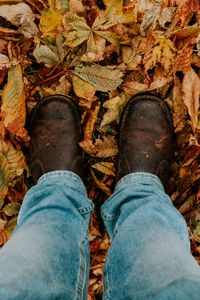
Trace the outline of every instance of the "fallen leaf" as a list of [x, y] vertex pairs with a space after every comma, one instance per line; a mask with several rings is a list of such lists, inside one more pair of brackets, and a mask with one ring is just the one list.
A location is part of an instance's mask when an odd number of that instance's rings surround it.
[[199, 77], [191, 67], [190, 71], [186, 72], [184, 77], [183, 80], [182, 86], [183, 96], [183, 100], [188, 109], [188, 112], [191, 118], [191, 123], [193, 132], [197, 131], [196, 130], [198, 119], [199, 100], [200, 92], [200, 79]]
[[173, 90], [172, 107], [172, 115], [173, 123], [175, 130], [176, 134], [177, 133], [181, 132], [186, 125], [187, 123], [187, 108], [183, 100], [182, 93], [182, 87], [181, 83], [179, 79], [175, 74], [174, 77], [174, 86]]
[[57, 29], [62, 23], [62, 15], [60, 11], [52, 8], [53, 9], [45, 10], [43, 11], [41, 16], [40, 23], [39, 27], [43, 38], [48, 38], [48, 41], [54, 41], [57, 34], [58, 34]]
[[103, 137], [103, 139], [98, 139], [95, 141], [95, 145], [91, 140], [86, 140], [79, 143], [80, 147], [82, 147], [84, 151], [88, 153], [89, 155], [94, 156], [101, 158], [113, 157], [117, 155], [118, 153], [118, 147], [117, 142], [115, 138], [111, 136], [109, 137]]
[[146, 31], [151, 27], [155, 26], [155, 25], [159, 18], [161, 13], [161, 1], [157, 1], [153, 3], [152, 2], [152, 6], [150, 10], [149, 9], [145, 11], [145, 13], [140, 27], [140, 31], [141, 35], [145, 35]]
[[3, 211], [6, 216], [13, 216], [18, 214], [21, 206], [19, 203], [15, 202], [14, 203], [10, 203], [5, 206], [4, 205]]
[[14, 148], [11, 143], [0, 140], [0, 209], [4, 203], [4, 199], [7, 193], [8, 189], [8, 184], [15, 184], [17, 178], [22, 175], [23, 172], [26, 167], [25, 158], [22, 152], [15, 149]]
[[38, 63], [44, 63], [46, 67], [51, 67], [51, 66], [60, 62], [60, 58], [57, 52], [52, 51], [47, 45], [39, 45], [38, 48], [37, 46], [33, 52], [33, 54], [36, 59]]
[[32, 37], [38, 33], [38, 30], [34, 22], [35, 18], [35, 15], [27, 4], [23, 3], [17, 3], [19, 4], [9, 5], [4, 5], [0, 6], [0, 16], [4, 17], [5, 19], [9, 21], [13, 24], [20, 27], [19, 28], [20, 32], [24, 34], [24, 36], [29, 38]]
[[115, 170], [114, 163], [108, 162], [101, 162], [99, 163], [94, 164], [91, 166], [94, 170], [95, 169], [107, 175], [114, 176], [115, 176]]
[[88, 101], [92, 101], [95, 100], [95, 97], [94, 97], [96, 90], [91, 84], [80, 78], [78, 76], [72, 75], [71, 78], [72, 78], [72, 82], [74, 91], [78, 97], [84, 98], [88, 100]]
[[105, 126], [105, 125], [109, 124], [114, 121], [119, 121], [121, 111], [122, 111], [124, 107], [131, 97], [131, 96], [125, 93], [124, 92], [121, 96], [117, 96], [104, 102], [103, 107], [107, 108], [107, 110], [103, 116], [102, 122], [101, 123], [101, 127]]
[[100, 107], [100, 102], [95, 102], [92, 109], [91, 109], [88, 120], [85, 126], [84, 131], [84, 141], [87, 141], [92, 140], [94, 127], [95, 126], [95, 122], [96, 122]]
[[176, 49], [172, 41], [171, 40], [164, 37], [162, 37], [156, 39], [156, 45], [151, 51], [146, 53], [144, 58], [145, 70], [148, 71], [148, 70], [153, 68], [157, 63], [159, 63], [163, 66], [166, 71], [169, 71], [172, 66], [173, 60], [175, 55]]
[[94, 181], [100, 190], [101, 189], [106, 195], [110, 196], [111, 194], [111, 190], [102, 182], [94, 175], [93, 171], [91, 171], [92, 176]]
[[1, 108], [3, 121], [4, 125], [11, 135], [21, 138], [22, 141], [28, 141], [29, 139], [28, 135], [25, 129], [24, 129], [26, 118], [25, 96], [24, 89], [21, 66], [19, 64], [11, 68], [8, 73], [8, 81], [2, 92], [2, 104]]
[[122, 83], [122, 79], [123, 73], [121, 70], [115, 68], [104, 66], [96, 65], [93, 65], [89, 66], [80, 66], [75, 67], [75, 70], [71, 72], [87, 82], [91, 84], [96, 90], [105, 92], [114, 90]]

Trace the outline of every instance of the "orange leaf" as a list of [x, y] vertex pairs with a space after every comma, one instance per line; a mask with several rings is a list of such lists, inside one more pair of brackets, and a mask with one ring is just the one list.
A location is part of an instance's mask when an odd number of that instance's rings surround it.
[[2, 93], [2, 107], [1, 107], [4, 126], [5, 126], [12, 136], [15, 136], [19, 138], [23, 141], [28, 141], [29, 139], [27, 132], [24, 128], [26, 117], [25, 97], [21, 66], [18, 64], [10, 69], [8, 73], [8, 81]]
[[200, 79], [199, 77], [192, 68], [185, 75], [183, 79], [182, 86], [183, 96], [183, 100], [188, 109], [189, 114], [191, 118], [192, 129], [194, 133], [195, 132], [197, 127], [198, 119], [199, 100], [200, 94]]
[[111, 195], [111, 190], [103, 183], [94, 175], [93, 171], [91, 171], [92, 176], [94, 181], [99, 188], [106, 194], [109, 196]]
[[85, 141], [92, 140], [93, 131], [94, 129], [95, 123], [97, 119], [98, 114], [100, 107], [100, 102], [95, 102], [93, 109], [90, 112], [90, 114], [87, 122], [85, 126], [84, 133], [84, 139]]

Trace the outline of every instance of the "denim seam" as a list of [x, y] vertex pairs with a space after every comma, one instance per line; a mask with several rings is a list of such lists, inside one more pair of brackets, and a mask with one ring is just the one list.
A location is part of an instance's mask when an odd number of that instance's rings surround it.
[[88, 204], [88, 205], [84, 207], [78, 208], [77, 209], [80, 213], [80, 214], [84, 215], [82, 214], [86, 214], [90, 212], [94, 209], [94, 205], [95, 204], [92, 203]]
[[[105, 264], [103, 276], [103, 299], [105, 300], [109, 300], [110, 298], [108, 294], [108, 275], [107, 268], [106, 264]], [[108, 257], [108, 255], [106, 258], [106, 262]]]
[[80, 264], [78, 277], [76, 290], [77, 290], [76, 298], [74, 299], [79, 300], [85, 299], [83, 297], [84, 289], [86, 282], [86, 267], [87, 269], [86, 262], [85, 247], [88, 240], [87, 233], [86, 234], [86, 235], [82, 240], [80, 243]]

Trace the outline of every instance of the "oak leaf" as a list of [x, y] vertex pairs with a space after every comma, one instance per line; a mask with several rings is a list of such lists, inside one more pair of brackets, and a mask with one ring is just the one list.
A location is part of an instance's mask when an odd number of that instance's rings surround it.
[[200, 94], [200, 79], [199, 77], [191, 67], [190, 71], [186, 72], [183, 79], [182, 86], [183, 96], [183, 100], [188, 109], [188, 112], [191, 118], [191, 123], [193, 132], [195, 132], [197, 127], [198, 119], [199, 100]]

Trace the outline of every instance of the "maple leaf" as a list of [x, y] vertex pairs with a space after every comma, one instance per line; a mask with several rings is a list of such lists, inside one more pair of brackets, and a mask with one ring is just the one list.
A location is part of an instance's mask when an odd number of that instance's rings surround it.
[[109, 124], [114, 121], [119, 121], [120, 114], [124, 107], [131, 97], [131, 96], [125, 93], [124, 92], [121, 96], [117, 96], [104, 102], [103, 107], [107, 108], [107, 110], [103, 117], [101, 124], [101, 128], [102, 127], [106, 125]]
[[15, 136], [23, 141], [28, 141], [29, 139], [27, 132], [24, 128], [25, 124], [26, 116], [25, 97], [21, 66], [18, 64], [10, 69], [8, 73], [8, 81], [2, 92], [2, 102], [1, 113], [3, 120], [4, 125], [11, 135]]
[[145, 70], [146, 72], [150, 69], [151, 69], [158, 63], [159, 63], [164, 67], [165, 71], [169, 71], [172, 65], [176, 50], [176, 49], [172, 41], [171, 40], [164, 37], [159, 37], [161, 38], [156, 38], [156, 46], [151, 49], [151, 51], [146, 53], [144, 59]]
[[195, 132], [197, 127], [198, 119], [199, 100], [200, 94], [200, 79], [199, 77], [191, 67], [190, 71], [186, 72], [184, 77], [183, 80], [182, 84], [183, 98], [184, 102], [188, 109], [188, 112], [191, 118], [192, 129], [194, 133]]

